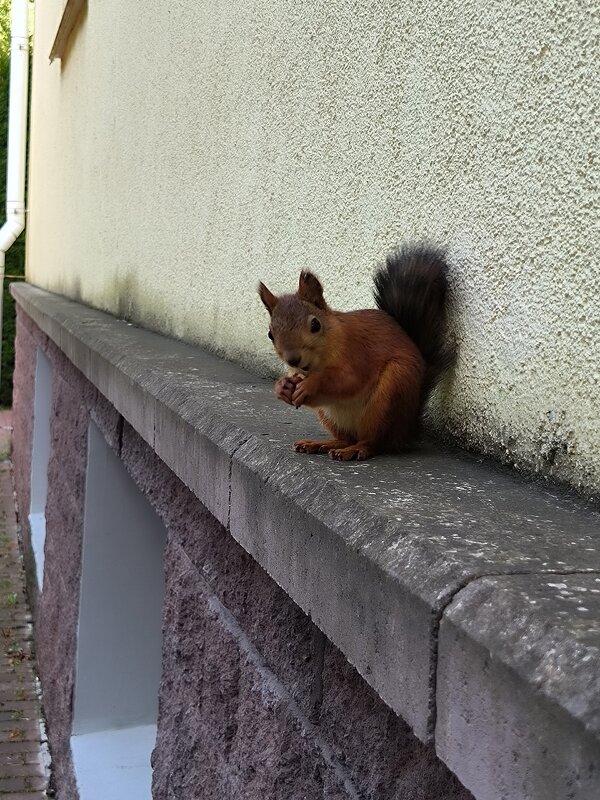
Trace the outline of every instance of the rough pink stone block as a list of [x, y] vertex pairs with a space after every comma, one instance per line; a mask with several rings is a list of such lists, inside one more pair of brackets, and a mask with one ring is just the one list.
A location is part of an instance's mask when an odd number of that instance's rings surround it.
[[266, 797], [281, 800], [316, 800], [357, 797], [346, 770], [332, 755], [329, 747], [320, 738], [318, 728], [309, 722], [287, 688], [278, 680], [235, 619], [211, 592], [206, 582], [178, 543], [171, 539], [167, 552], [167, 585], [164, 624], [164, 657], [157, 744], [153, 758], [154, 772], [153, 795], [155, 799], [218, 800]]

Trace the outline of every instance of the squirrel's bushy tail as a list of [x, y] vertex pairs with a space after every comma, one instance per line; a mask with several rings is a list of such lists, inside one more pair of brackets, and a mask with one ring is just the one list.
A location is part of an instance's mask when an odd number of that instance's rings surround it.
[[444, 371], [452, 364], [454, 354], [453, 349], [445, 339], [446, 298], [448, 285], [447, 276], [448, 269], [444, 252], [426, 244], [402, 245], [387, 257], [386, 262], [375, 274], [375, 301], [378, 307], [392, 316], [412, 339], [421, 351], [427, 367], [424, 390], [424, 400]]

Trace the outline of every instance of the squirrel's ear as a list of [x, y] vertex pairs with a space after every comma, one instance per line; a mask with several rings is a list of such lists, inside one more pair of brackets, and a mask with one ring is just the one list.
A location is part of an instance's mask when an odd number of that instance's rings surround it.
[[279, 298], [273, 294], [262, 282], [259, 283], [258, 292], [261, 299], [266, 308], [271, 315], [274, 308], [278, 302]]
[[324, 299], [322, 286], [319, 280], [313, 273], [306, 271], [302, 271], [300, 275], [298, 290], [298, 296], [302, 299], [314, 305], [323, 310], [327, 309], [327, 305]]

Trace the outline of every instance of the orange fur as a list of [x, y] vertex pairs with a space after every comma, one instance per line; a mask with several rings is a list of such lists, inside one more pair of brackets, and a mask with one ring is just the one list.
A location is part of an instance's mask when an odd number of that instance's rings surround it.
[[[336, 438], [347, 442], [346, 447], [327, 448], [331, 457], [343, 459], [356, 458], [363, 459], [380, 452], [395, 452], [407, 446], [417, 433], [424, 363], [417, 348], [397, 324], [385, 312], [365, 310], [345, 313], [331, 312], [333, 322], [320, 368], [308, 374], [299, 386], [304, 393], [301, 403], [316, 410], [321, 421]], [[305, 442], [300, 449], [307, 451]]]

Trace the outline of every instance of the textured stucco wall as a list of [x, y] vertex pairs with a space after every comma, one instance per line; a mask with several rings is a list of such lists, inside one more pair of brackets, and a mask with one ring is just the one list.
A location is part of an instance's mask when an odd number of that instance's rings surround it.
[[143, 12], [133, 3], [91, 3], [64, 62], [47, 63], [61, 8], [61, 0], [49, 0], [37, 7], [34, 66], [28, 267], [30, 281], [213, 349], [263, 371], [274, 368], [264, 313], [254, 293], [259, 277], [277, 291], [294, 285], [299, 268], [311, 267], [323, 277], [329, 301], [343, 309], [371, 304], [370, 274], [376, 261], [399, 239], [427, 237], [449, 247], [454, 301], [453, 328], [460, 345], [459, 361], [444, 394], [440, 422], [465, 443], [592, 490], [600, 490], [600, 427], [598, 423], [600, 303], [596, 127], [598, 18], [591, 0], [576, 2], [440, 0], [433, 2], [301, 2], [191, 3], [148, 1]]

